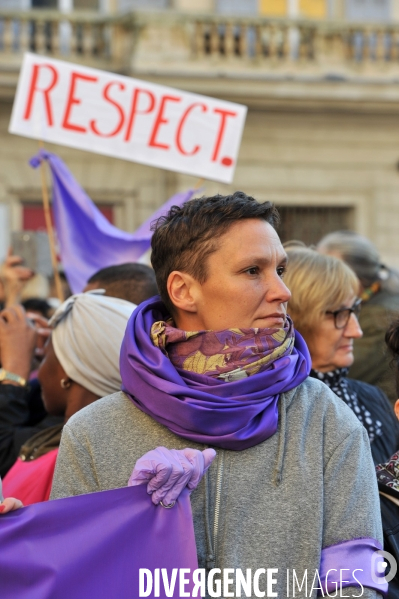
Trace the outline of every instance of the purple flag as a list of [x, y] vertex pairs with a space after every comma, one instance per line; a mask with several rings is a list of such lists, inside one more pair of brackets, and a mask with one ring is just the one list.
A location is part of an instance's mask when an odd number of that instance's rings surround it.
[[[144, 485], [119, 489], [35, 504], [2, 516], [0, 520], [0, 595], [2, 599], [130, 599], [141, 596], [156, 597], [180, 597], [179, 590], [183, 568], [190, 569], [183, 576], [191, 581], [193, 571], [198, 567], [189, 493], [185, 490], [171, 510], [153, 505]], [[183, 589], [191, 595], [192, 584], [188, 583]], [[174, 590], [166, 595], [165, 591], [174, 584]], [[156, 585], [161, 590], [156, 595]]]
[[150, 223], [163, 215], [174, 205], [180, 206], [192, 197], [194, 190], [178, 193], [171, 198], [159, 209], [134, 233], [125, 232], [112, 225], [99, 210], [77, 182], [62, 160], [56, 155], [41, 149], [29, 162], [36, 169], [42, 160], [47, 160], [51, 170], [53, 186], [53, 206], [55, 225], [60, 246], [61, 258], [69, 284], [73, 293], [81, 292], [90, 276], [100, 269], [111, 265], [137, 261], [150, 247], [152, 233], [150, 229]]

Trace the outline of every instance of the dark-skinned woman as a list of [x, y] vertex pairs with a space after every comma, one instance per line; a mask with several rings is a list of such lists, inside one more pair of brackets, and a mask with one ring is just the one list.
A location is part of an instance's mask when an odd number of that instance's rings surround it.
[[[45, 408], [50, 415], [61, 416], [65, 422], [78, 411], [101, 397], [120, 390], [121, 381], [119, 370], [119, 352], [127, 322], [135, 307], [132, 303], [93, 292], [72, 296], [58, 308], [50, 323], [53, 329], [45, 349], [44, 357], [39, 370], [39, 376]], [[3, 479], [3, 491], [5, 496], [18, 497], [25, 505], [47, 500], [50, 494], [52, 481], [63, 425], [60, 424], [38, 433], [23, 445], [19, 458]]]

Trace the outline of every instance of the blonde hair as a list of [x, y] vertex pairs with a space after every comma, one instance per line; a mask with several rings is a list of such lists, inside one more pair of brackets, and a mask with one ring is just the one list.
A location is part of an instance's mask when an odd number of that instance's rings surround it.
[[351, 295], [357, 295], [359, 291], [359, 282], [354, 272], [342, 261], [335, 257], [321, 254], [311, 249], [296, 247], [298, 248], [287, 249], [288, 261], [284, 282], [291, 291], [292, 296], [288, 303], [288, 313], [292, 318], [295, 326], [300, 332], [313, 330], [318, 325], [326, 311], [339, 309]]

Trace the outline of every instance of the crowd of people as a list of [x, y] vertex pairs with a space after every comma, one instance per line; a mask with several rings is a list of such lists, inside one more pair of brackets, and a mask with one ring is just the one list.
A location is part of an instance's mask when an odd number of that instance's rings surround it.
[[[399, 597], [399, 579], [395, 576], [386, 590], [374, 582], [370, 554], [383, 547], [399, 559], [399, 300], [399, 273], [383, 264], [371, 241], [351, 231], [332, 232], [311, 248], [296, 240], [282, 245], [277, 233], [279, 217], [273, 205], [237, 192], [229, 196], [201, 197], [176, 207], [154, 224], [151, 267], [135, 263], [109, 266], [92, 275], [82, 293], [70, 296], [58, 307], [53, 298], [21, 295], [35, 275], [10, 251], [1, 269], [0, 356], [0, 475], [3, 480], [2, 514], [34, 503], [132, 485], [146, 484], [154, 504], [172, 508], [184, 486], [190, 489], [199, 568], [275, 568], [299, 572], [319, 570], [322, 560], [330, 560], [336, 570], [346, 569], [349, 548], [366, 574], [358, 580], [348, 574], [343, 596], [362, 597]], [[286, 595], [285, 583], [278, 581], [275, 589], [281, 597]]]

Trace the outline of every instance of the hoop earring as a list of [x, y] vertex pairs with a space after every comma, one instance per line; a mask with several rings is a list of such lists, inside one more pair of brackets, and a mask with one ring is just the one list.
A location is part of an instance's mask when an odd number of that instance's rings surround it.
[[60, 384], [63, 389], [69, 389], [71, 385], [71, 380], [68, 378], [63, 378], [62, 380], [61, 378]]

